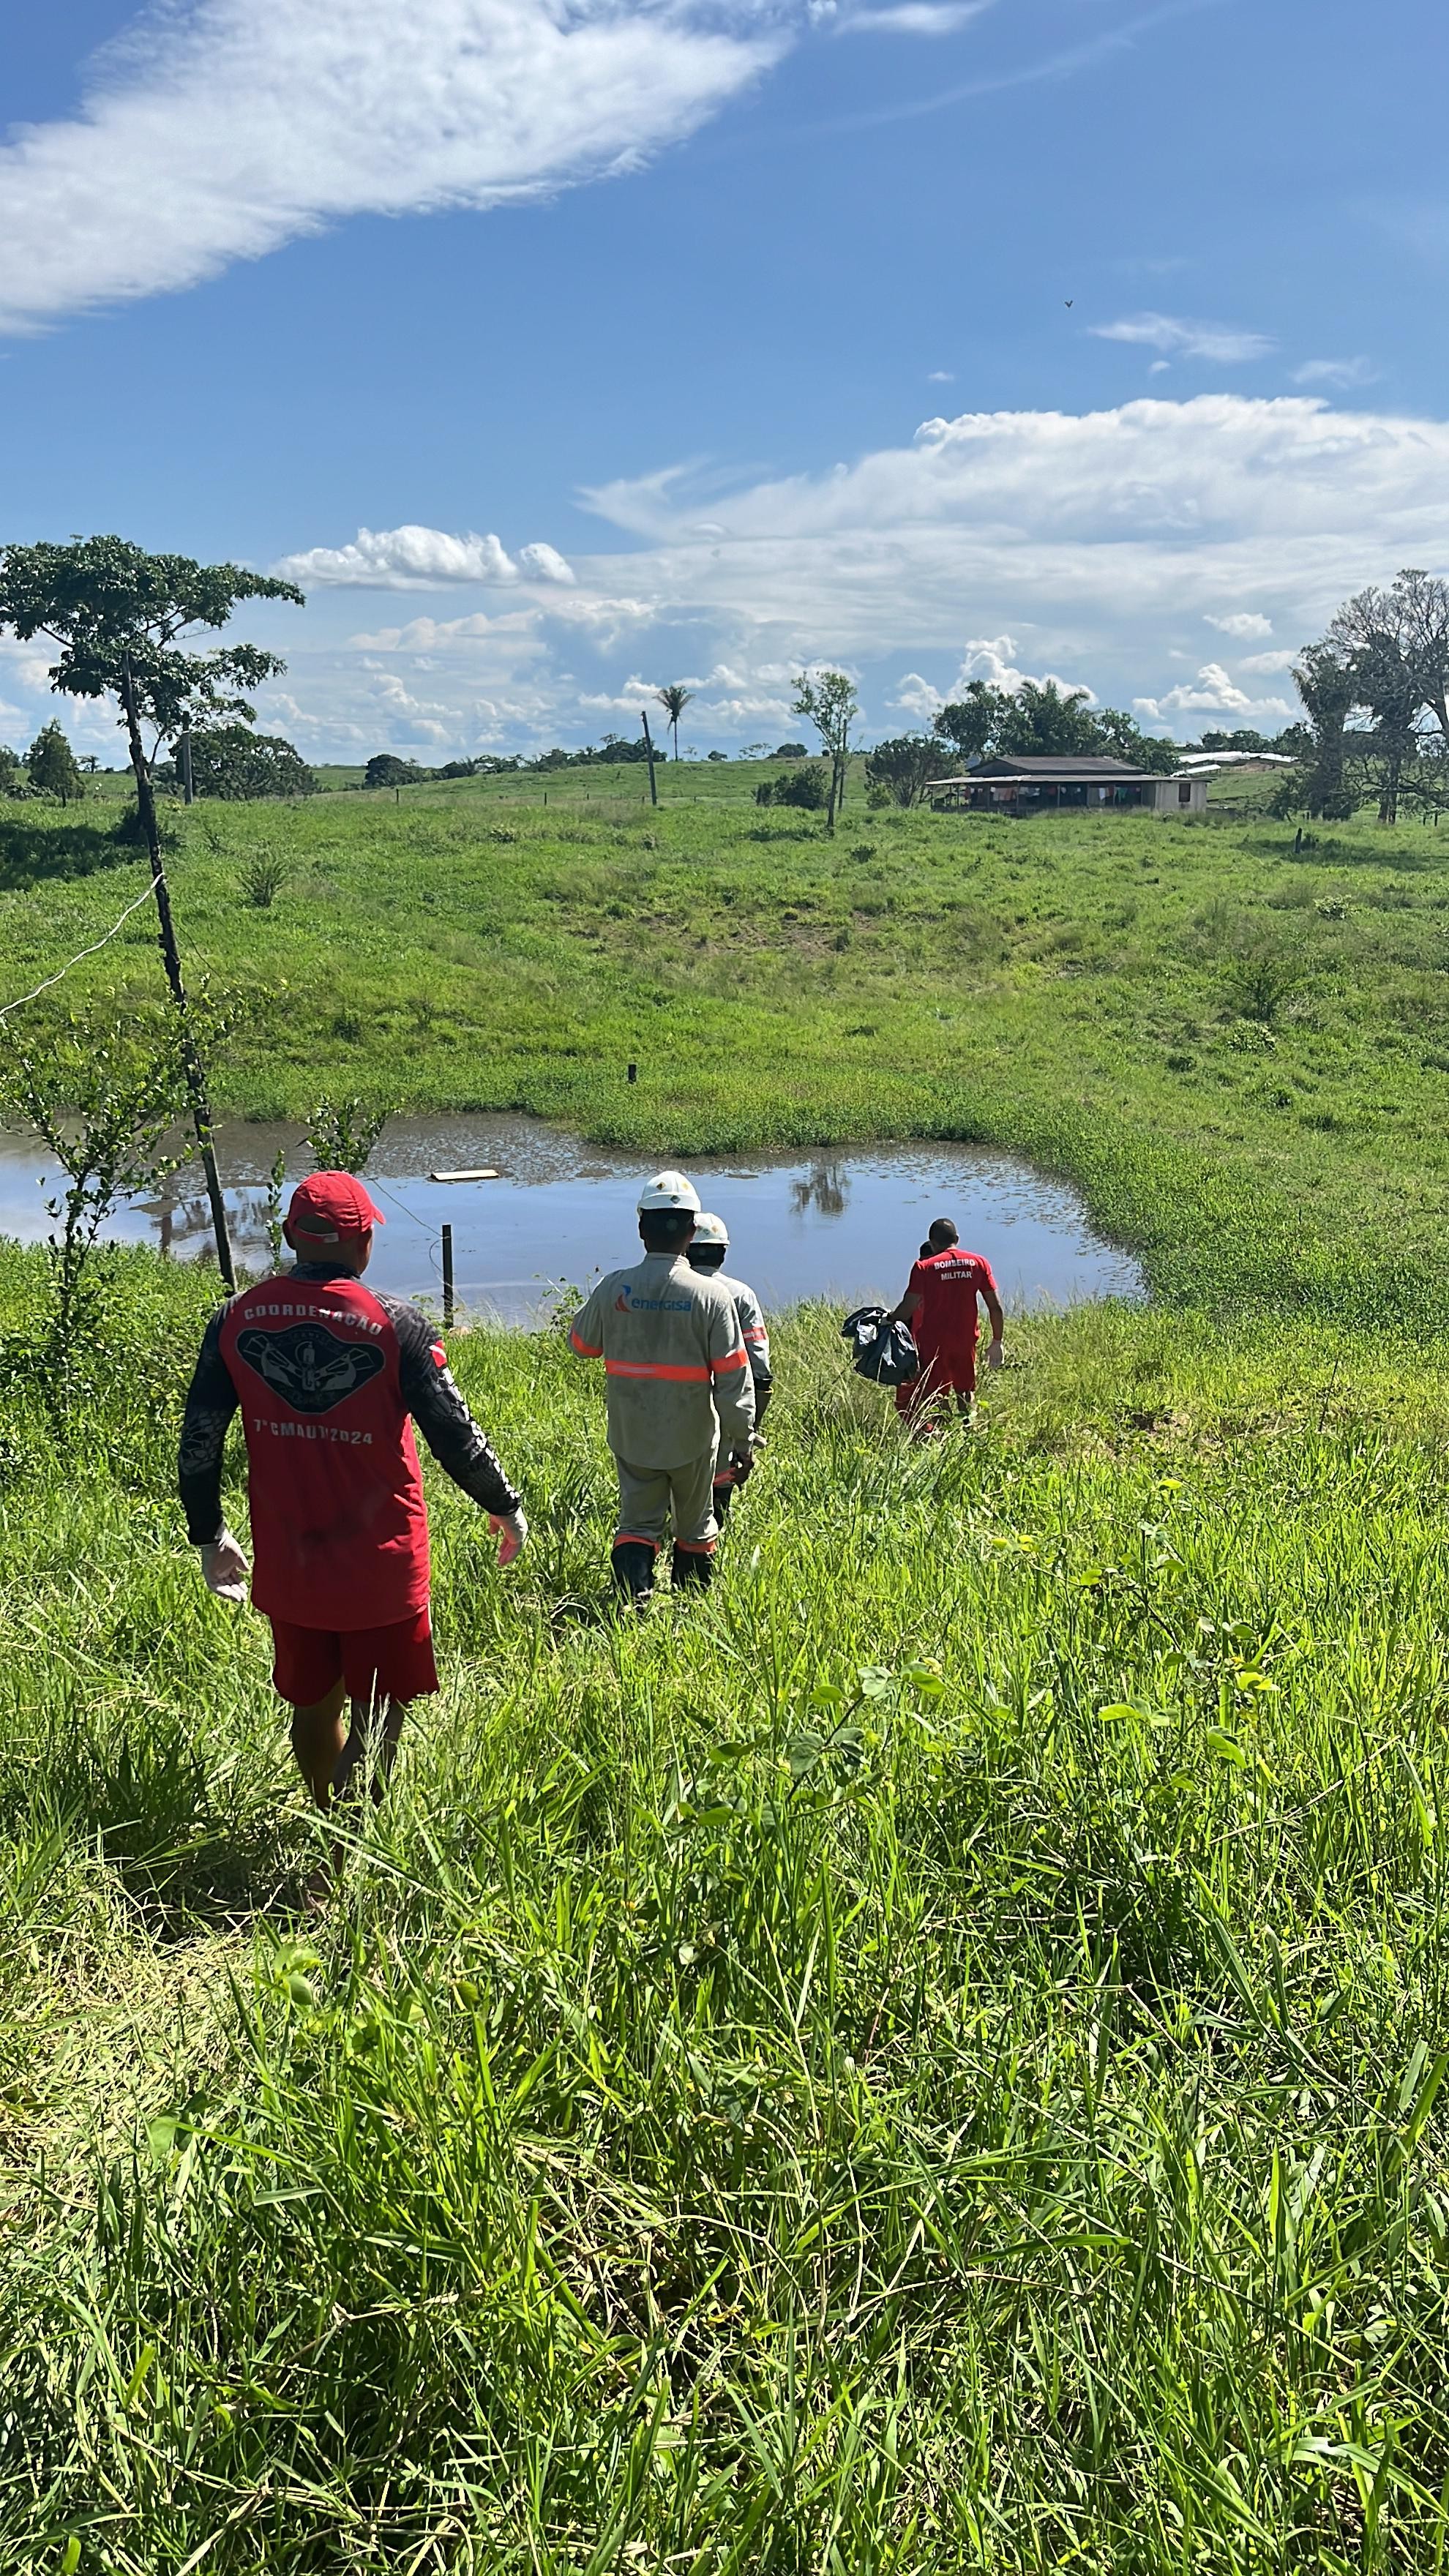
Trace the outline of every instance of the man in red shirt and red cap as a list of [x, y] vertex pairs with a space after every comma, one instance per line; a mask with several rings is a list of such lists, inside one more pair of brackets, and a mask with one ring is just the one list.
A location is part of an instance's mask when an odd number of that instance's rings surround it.
[[955, 1222], [941, 1217], [929, 1226], [927, 1242], [911, 1270], [907, 1291], [889, 1320], [909, 1324], [922, 1361], [919, 1377], [896, 1388], [897, 1408], [903, 1420], [922, 1433], [935, 1424], [943, 1407], [954, 1397], [958, 1412], [968, 1413], [975, 1393], [979, 1298], [986, 1305], [993, 1333], [985, 1358], [988, 1368], [1001, 1367], [1004, 1315], [993, 1273], [985, 1257], [961, 1250]]
[[179, 1457], [179, 1492], [208, 1587], [225, 1599], [243, 1600], [247, 1561], [221, 1516], [221, 1475], [226, 1430], [238, 1406], [243, 1415], [255, 1566], [251, 1598], [273, 1627], [275, 1688], [292, 1704], [292, 1743], [300, 1770], [320, 1810], [346, 1791], [365, 1756], [376, 1752], [375, 1795], [391, 1767], [408, 1703], [438, 1688], [431, 1636], [428, 1526], [412, 1419], [449, 1475], [501, 1529], [500, 1562], [511, 1562], [527, 1533], [519, 1498], [460, 1394], [434, 1329], [417, 1307], [367, 1289], [362, 1280], [381, 1215], [355, 1176], [320, 1171], [294, 1190], [284, 1228], [296, 1267], [242, 1290], [211, 1320], [186, 1402]]

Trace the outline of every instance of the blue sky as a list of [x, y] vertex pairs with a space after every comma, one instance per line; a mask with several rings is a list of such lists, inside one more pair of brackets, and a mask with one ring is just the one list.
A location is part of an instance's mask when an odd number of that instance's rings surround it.
[[[1439, 183], [1443, 21], [1420, 0], [1374, 19], [1340, 1], [1189, 0], [1160, 8], [1087, 0], [309, 0], [179, 0], [150, 19], [97, 0], [42, 15], [10, 6], [0, 63], [0, 537], [115, 528], [148, 544], [296, 569], [309, 605], [255, 623], [291, 662], [263, 715], [315, 757], [529, 747], [636, 727], [640, 688], [683, 677], [698, 691], [683, 730], [701, 749], [787, 735], [791, 672], [827, 660], [858, 674], [867, 734], [922, 720], [964, 674], [1056, 673], [1185, 737], [1211, 722], [1280, 723], [1293, 698], [1286, 660], [1347, 590], [1411, 561], [1449, 570], [1449, 363], [1435, 321], [1449, 270], [1449, 192]], [[49, 710], [35, 654], [0, 650], [0, 737], [22, 742]], [[109, 757], [104, 718], [70, 728]]]

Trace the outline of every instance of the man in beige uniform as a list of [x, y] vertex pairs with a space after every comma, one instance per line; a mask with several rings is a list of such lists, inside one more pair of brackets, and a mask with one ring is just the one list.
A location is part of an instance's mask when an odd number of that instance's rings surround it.
[[734, 1300], [718, 1281], [694, 1273], [685, 1257], [700, 1209], [699, 1197], [684, 1175], [669, 1170], [647, 1183], [637, 1205], [644, 1260], [602, 1278], [573, 1321], [570, 1339], [575, 1352], [605, 1364], [608, 1438], [619, 1478], [619, 1522], [611, 1558], [615, 1582], [639, 1606], [651, 1596], [658, 1550], [672, 1515], [674, 1534], [672, 1577], [676, 1588], [711, 1582], [717, 1530], [712, 1495], [717, 1451], [749, 1459], [755, 1415], [752, 1379]]

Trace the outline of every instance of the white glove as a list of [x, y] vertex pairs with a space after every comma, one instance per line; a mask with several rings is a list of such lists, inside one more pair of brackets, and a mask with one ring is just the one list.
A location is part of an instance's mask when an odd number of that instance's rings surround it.
[[201, 1547], [201, 1570], [208, 1589], [219, 1598], [237, 1603], [246, 1603], [248, 1562], [238, 1542], [224, 1524], [218, 1540]]
[[993, 1339], [988, 1345], [985, 1355], [985, 1363], [988, 1369], [999, 1370], [1003, 1364], [1003, 1348], [1000, 1339]]
[[489, 1530], [499, 1536], [498, 1561], [500, 1568], [508, 1567], [519, 1555], [528, 1535], [528, 1527], [524, 1511], [519, 1507], [509, 1514], [489, 1515]]

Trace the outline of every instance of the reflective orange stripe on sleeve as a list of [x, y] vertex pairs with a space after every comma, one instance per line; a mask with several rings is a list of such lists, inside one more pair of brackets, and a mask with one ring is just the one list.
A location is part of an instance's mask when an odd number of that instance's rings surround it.
[[747, 1356], [746, 1349], [742, 1345], [735, 1350], [712, 1363], [712, 1374], [717, 1376], [746, 1366]]
[[708, 1383], [710, 1373], [708, 1367], [636, 1362], [608, 1359], [605, 1364], [608, 1375], [633, 1379], [651, 1379], [678, 1382]]
[[602, 1356], [602, 1345], [590, 1345], [583, 1341], [576, 1330], [570, 1330], [570, 1344], [574, 1351], [580, 1355], [592, 1358]]

